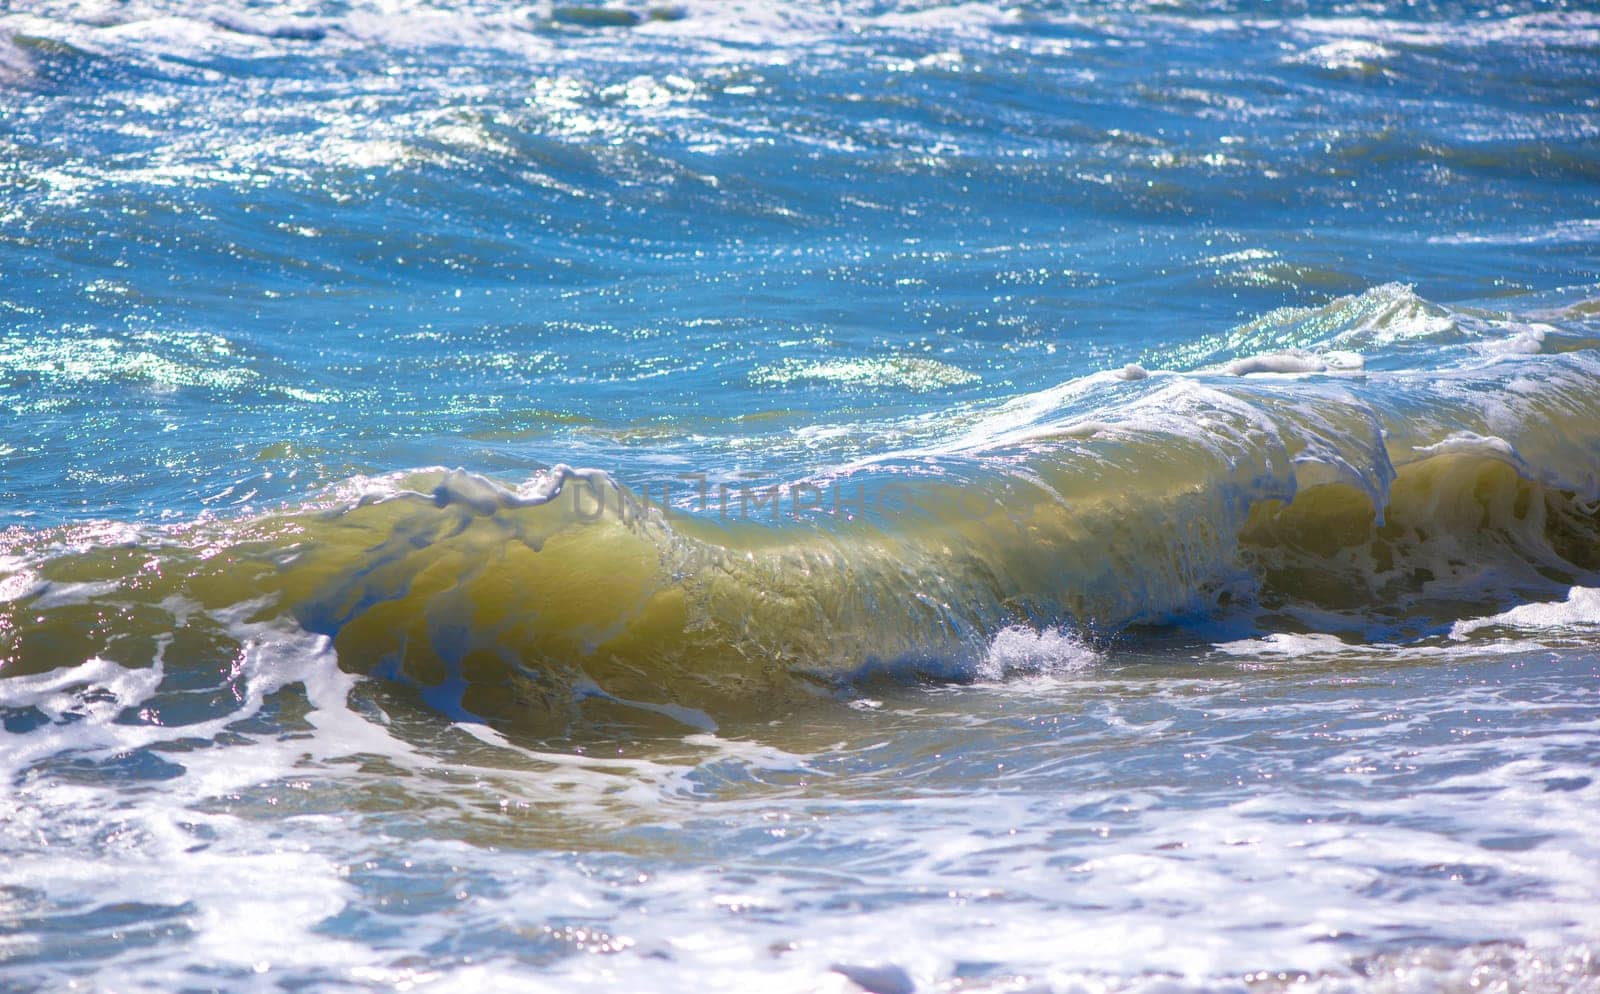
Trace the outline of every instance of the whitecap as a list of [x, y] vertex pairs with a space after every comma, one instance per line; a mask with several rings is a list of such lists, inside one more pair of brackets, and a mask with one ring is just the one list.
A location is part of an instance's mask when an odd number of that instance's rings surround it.
[[991, 642], [984, 658], [977, 668], [979, 679], [996, 680], [1015, 675], [1046, 675], [1066, 673], [1081, 670], [1099, 661], [1101, 654], [1075, 633], [1061, 628], [1047, 628], [1039, 630], [1023, 626], [1010, 626], [997, 633]]

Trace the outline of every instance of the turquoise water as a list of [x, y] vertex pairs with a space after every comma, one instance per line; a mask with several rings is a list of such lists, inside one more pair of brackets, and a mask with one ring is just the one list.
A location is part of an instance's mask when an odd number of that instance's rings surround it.
[[1600, 641], [1600, 11], [1564, 4], [711, 3], [593, 7], [406, 0], [19, 2], [0, 10], [0, 677], [0, 990], [1140, 990], [1600, 990]]

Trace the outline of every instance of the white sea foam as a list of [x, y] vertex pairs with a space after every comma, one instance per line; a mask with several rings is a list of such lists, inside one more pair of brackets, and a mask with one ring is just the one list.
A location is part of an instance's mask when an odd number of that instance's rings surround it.
[[996, 680], [1018, 675], [1052, 675], [1073, 672], [1091, 666], [1101, 658], [1099, 653], [1074, 633], [1060, 628], [1035, 629], [1021, 626], [1010, 626], [996, 633], [976, 673], [981, 679]]
[[1242, 376], [1257, 373], [1278, 373], [1283, 374], [1324, 372], [1330, 367], [1324, 359], [1299, 350], [1292, 350], [1273, 354], [1253, 356], [1234, 361], [1228, 365], [1227, 370], [1231, 375]]
[[1264, 636], [1216, 644], [1215, 650], [1226, 655], [1240, 657], [1277, 656], [1300, 657], [1323, 657], [1347, 654], [1362, 649], [1355, 649], [1348, 643], [1334, 635], [1319, 633], [1272, 633]]
[[1451, 629], [1451, 637], [1461, 639], [1480, 630], [1495, 628], [1526, 630], [1556, 630], [1591, 631], [1600, 625], [1600, 588], [1573, 586], [1564, 601], [1523, 604], [1496, 615], [1456, 622]]
[[0, 31], [0, 84], [17, 82], [32, 73], [32, 64], [24, 52], [18, 47], [7, 33]]

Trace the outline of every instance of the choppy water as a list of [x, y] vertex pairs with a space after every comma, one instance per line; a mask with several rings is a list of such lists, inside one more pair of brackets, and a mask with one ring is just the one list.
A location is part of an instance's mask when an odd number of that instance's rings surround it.
[[1600, 990], [1600, 12], [1572, 5], [717, 3], [599, 8], [410, 0], [269, 0], [247, 4], [13, 1], [0, 25], [0, 990], [1188, 991]]

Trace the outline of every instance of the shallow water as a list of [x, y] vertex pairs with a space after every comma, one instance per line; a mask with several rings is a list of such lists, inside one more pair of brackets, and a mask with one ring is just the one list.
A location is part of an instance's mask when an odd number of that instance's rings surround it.
[[692, 3], [670, 8], [276, 0], [248, 5], [21, 1], [0, 12], [0, 803], [0, 990], [242, 990], [1600, 990], [1600, 356], [1599, 13], [1563, 5]]

